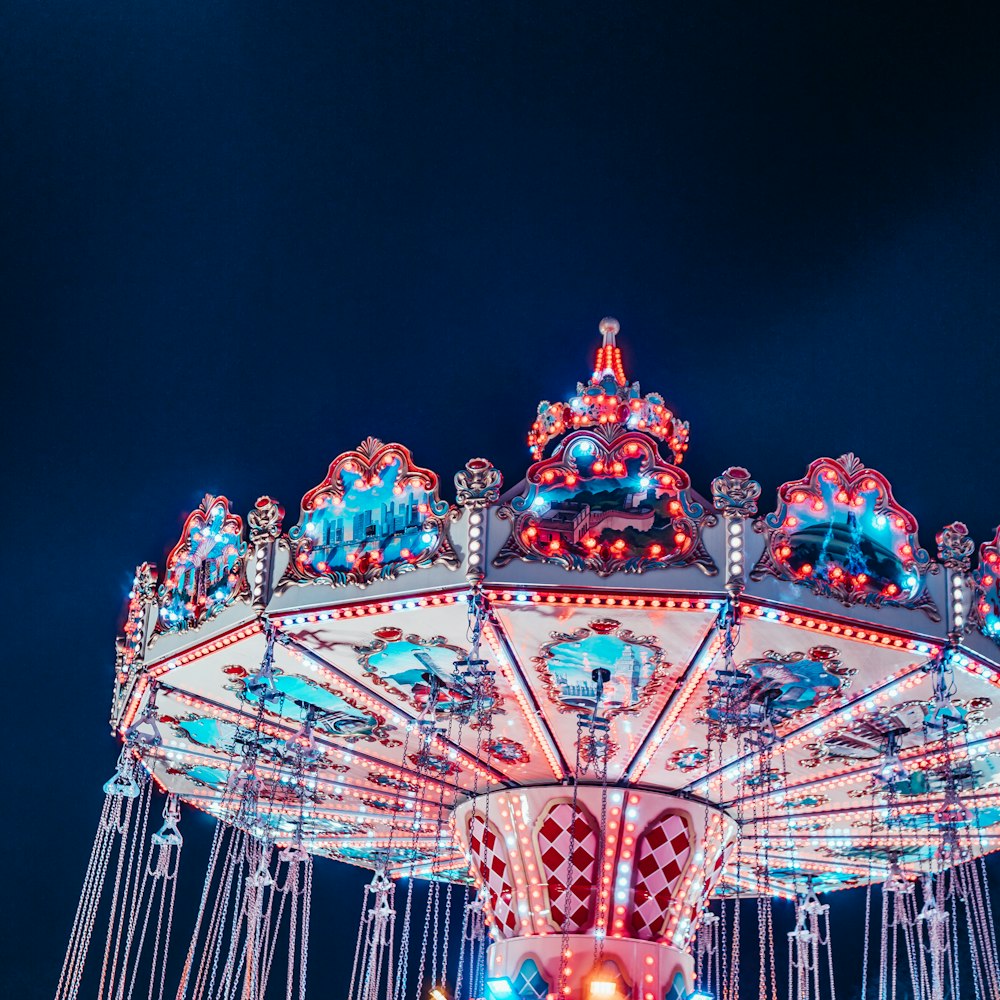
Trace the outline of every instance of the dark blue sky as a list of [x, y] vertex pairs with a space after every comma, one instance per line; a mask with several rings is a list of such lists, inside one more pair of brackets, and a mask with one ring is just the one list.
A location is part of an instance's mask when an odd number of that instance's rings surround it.
[[[241, 512], [266, 491], [292, 511], [332, 458], [370, 434], [403, 441], [445, 481], [472, 455], [487, 454], [515, 481], [528, 463], [524, 437], [539, 399], [562, 395], [586, 374], [600, 316], [619, 316], [630, 374], [662, 393], [693, 426], [688, 467], [699, 489], [730, 463], [747, 464], [771, 494], [818, 456], [852, 450], [885, 473], [920, 522], [925, 546], [943, 522], [962, 517], [980, 542], [1000, 519], [998, 327], [998, 14], [983, 4], [746, 4], [133, 2], [9, 0], [0, 11], [0, 282], [4, 339], [8, 544], [4, 578], [7, 777], [0, 994], [50, 997], [115, 746], [106, 731], [115, 632], [133, 566], [162, 556], [204, 491], [225, 492]], [[335, 948], [317, 954], [316, 976], [335, 983]], [[328, 934], [355, 922], [327, 898]], [[328, 898], [345, 874], [329, 864], [319, 881]]]

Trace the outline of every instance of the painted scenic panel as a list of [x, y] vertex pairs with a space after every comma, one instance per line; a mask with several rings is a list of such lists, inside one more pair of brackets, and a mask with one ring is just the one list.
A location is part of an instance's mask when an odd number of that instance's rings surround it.
[[537, 463], [528, 470], [525, 492], [500, 510], [500, 516], [512, 521], [511, 535], [494, 562], [501, 567], [515, 558], [559, 564], [574, 570], [592, 569], [604, 577], [618, 571], [637, 572], [673, 566], [697, 565], [710, 574], [717, 570], [700, 539], [703, 508], [690, 496], [688, 476], [680, 468], [662, 463], [651, 440], [641, 433], [626, 433], [609, 442], [586, 430], [569, 435], [551, 458]]
[[322, 579], [334, 584], [352, 583], [359, 586], [437, 562], [457, 564], [445, 528], [451, 508], [437, 497], [437, 477], [431, 472], [413, 465], [408, 451], [401, 446], [368, 439], [357, 451], [344, 453], [332, 464], [325, 480], [303, 498], [300, 522], [288, 532], [292, 545], [292, 560], [285, 583]]

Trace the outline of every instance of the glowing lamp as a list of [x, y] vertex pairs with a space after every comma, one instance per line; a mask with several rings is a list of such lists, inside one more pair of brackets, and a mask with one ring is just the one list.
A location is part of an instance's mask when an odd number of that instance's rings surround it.
[[429, 996], [431, 1000], [448, 1000], [447, 995], [439, 988], [436, 987], [431, 989]]
[[688, 1000], [715, 1000], [712, 994], [706, 991], [696, 991], [688, 995]]
[[617, 989], [617, 985], [615, 981], [594, 979], [589, 982], [588, 993], [590, 1000], [611, 1000], [615, 997]]
[[487, 1000], [509, 1000], [516, 996], [512, 981], [507, 977], [499, 977], [495, 978], [486, 978], [486, 985]]

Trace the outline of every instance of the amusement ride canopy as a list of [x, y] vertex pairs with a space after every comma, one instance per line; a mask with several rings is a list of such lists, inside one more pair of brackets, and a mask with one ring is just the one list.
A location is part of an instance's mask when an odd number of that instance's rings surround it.
[[[287, 996], [304, 996], [312, 855], [375, 869], [363, 908], [350, 1000], [489, 996], [493, 1000], [738, 997], [740, 900], [758, 915], [757, 953], [762, 996], [833, 997], [827, 909], [816, 893], [868, 885], [867, 936], [874, 884], [881, 883], [881, 942], [871, 947], [878, 1000], [897, 994], [896, 965], [917, 997], [1000, 997], [996, 944], [982, 854], [1000, 848], [1000, 534], [978, 550], [960, 522], [938, 532], [935, 559], [921, 545], [915, 518], [897, 502], [886, 479], [852, 454], [816, 460], [767, 504], [746, 468], [728, 468], [699, 496], [681, 467], [690, 429], [663, 400], [627, 380], [610, 318], [590, 377], [567, 402], [542, 403], [527, 438], [535, 462], [510, 490], [489, 460], [473, 458], [455, 478], [456, 503], [440, 498], [438, 476], [416, 464], [405, 446], [368, 439], [335, 459], [287, 528], [281, 505], [264, 495], [243, 521], [224, 497], [206, 496], [161, 569], [138, 567], [116, 662], [111, 724], [125, 744], [107, 798], [57, 996], [76, 996], [105, 886], [114, 881], [99, 998], [164, 987], [183, 803], [220, 820], [177, 997], [265, 997], [280, 927], [288, 938]], [[771, 896], [797, 900], [785, 988], [774, 972]], [[433, 881], [423, 928], [412, 912], [412, 878], [402, 900], [400, 875]], [[164, 825], [149, 843], [144, 832], [153, 784], [168, 794]], [[466, 928], [447, 956], [453, 882]], [[417, 983], [407, 968], [420, 948]]]

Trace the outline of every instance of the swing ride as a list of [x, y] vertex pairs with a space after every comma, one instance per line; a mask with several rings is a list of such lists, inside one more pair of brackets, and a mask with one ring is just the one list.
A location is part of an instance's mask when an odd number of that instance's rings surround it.
[[[1000, 847], [1000, 533], [978, 550], [961, 522], [942, 528], [933, 560], [886, 479], [852, 455], [816, 460], [760, 511], [761, 488], [742, 467], [727, 468], [701, 497], [681, 467], [690, 431], [663, 400], [626, 379], [614, 320], [604, 319], [593, 374], [567, 402], [542, 402], [527, 439], [535, 464], [505, 493], [499, 470], [477, 457], [455, 476], [455, 504], [439, 497], [439, 480], [401, 445], [370, 439], [336, 458], [288, 528], [278, 502], [262, 496], [243, 521], [224, 497], [206, 496], [158, 573], [149, 563], [138, 567], [117, 652], [111, 723], [124, 745], [104, 805], [56, 997], [76, 998], [89, 954], [103, 951], [98, 998], [204, 1000], [305, 996], [313, 858], [324, 857], [370, 868], [347, 1000], [739, 1000], [741, 963], [758, 962], [760, 999], [819, 1000], [859, 986], [864, 998], [1000, 998], [996, 939], [983, 855]], [[184, 803], [218, 818], [203, 890], [178, 983], [167, 982]], [[866, 886], [864, 968], [834, 969], [827, 892]], [[795, 901], [786, 977], [776, 972], [772, 898]], [[148, 836], [154, 788], [166, 793], [163, 827]], [[414, 879], [430, 882], [424, 923], [413, 910]], [[756, 918], [756, 941], [740, 940], [748, 915]]]

